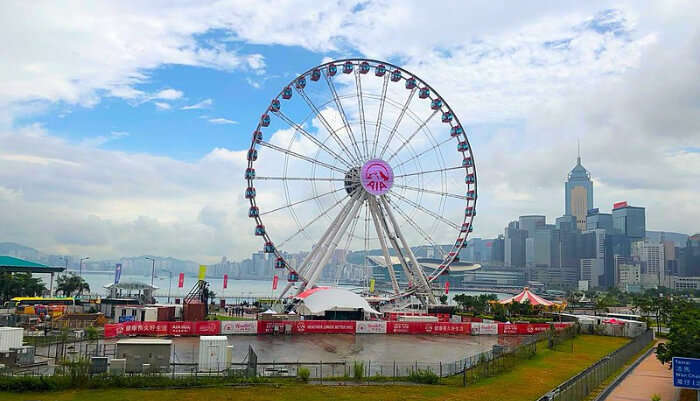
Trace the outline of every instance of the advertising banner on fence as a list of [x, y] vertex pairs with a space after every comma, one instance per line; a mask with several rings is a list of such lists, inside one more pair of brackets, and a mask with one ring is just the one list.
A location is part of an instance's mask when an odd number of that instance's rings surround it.
[[172, 335], [189, 336], [194, 335], [194, 322], [170, 322], [169, 329], [169, 334]]
[[473, 322], [471, 325], [471, 335], [498, 335], [498, 324], [490, 323]]
[[387, 321], [356, 321], [356, 334], [387, 334]]
[[285, 333], [292, 334], [292, 327], [293, 321], [266, 321], [259, 320], [257, 323], [257, 334], [268, 334]]
[[216, 335], [220, 334], [221, 330], [221, 321], [198, 321], [194, 323], [194, 334], [199, 336]]
[[471, 328], [469, 323], [432, 322], [391, 322], [387, 322], [387, 333], [390, 334], [470, 334]]
[[105, 324], [104, 329], [104, 334], [105, 338], [110, 338], [115, 337], [121, 335], [123, 335], [123, 325], [121, 324]]
[[258, 321], [222, 321], [221, 326], [221, 335], [242, 335], [249, 334], [247, 335], [257, 334]]
[[313, 334], [317, 333], [322, 334], [354, 334], [356, 329], [355, 325], [356, 321], [334, 321], [330, 320], [326, 321], [322, 320], [303, 320], [294, 322], [292, 333], [297, 334]]

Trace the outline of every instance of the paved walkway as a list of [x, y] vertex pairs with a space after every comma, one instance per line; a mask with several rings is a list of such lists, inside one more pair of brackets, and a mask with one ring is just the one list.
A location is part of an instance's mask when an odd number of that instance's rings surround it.
[[673, 401], [675, 396], [675, 390], [673, 386], [672, 372], [668, 369], [668, 365], [664, 366], [658, 360], [655, 353], [651, 352], [612, 392], [604, 401], [649, 401], [654, 394], [658, 394], [662, 401]]

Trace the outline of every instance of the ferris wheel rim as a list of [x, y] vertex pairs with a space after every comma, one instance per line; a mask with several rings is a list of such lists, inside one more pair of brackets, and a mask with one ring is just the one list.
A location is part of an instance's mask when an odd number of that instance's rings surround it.
[[[440, 99], [442, 106], [433, 113], [433, 115], [444, 109], [451, 114], [455, 124], [450, 124], [451, 127], [463, 127], [457, 115], [441, 95], [434, 88], [421, 78], [405, 69], [388, 62], [373, 59], [361, 58], [348, 58], [329, 61], [311, 68], [296, 77], [287, 85], [273, 98], [273, 102], [280, 99], [283, 95], [286, 89], [294, 87], [295, 83], [301, 78], [306, 78], [315, 71], [326, 69], [332, 65], [340, 67], [349, 61], [354, 66], [360, 66], [363, 62], [370, 63], [375, 69], [377, 65], [384, 65], [387, 69], [387, 74], [391, 73], [391, 70], [401, 72], [400, 80], [404, 81], [410, 78], [415, 80], [420, 83], [420, 88], [428, 88], [430, 92], [429, 99]], [[472, 164], [468, 167], [455, 167], [455, 169], [464, 168], [467, 175], [473, 176], [472, 182], [467, 182], [467, 190], [473, 189], [473, 193], [472, 198], [465, 197], [465, 202], [468, 208], [471, 200], [472, 208], [475, 208], [477, 199], [477, 175], [476, 164], [467, 133], [463, 131], [460, 138], [467, 144], [467, 152]], [[455, 260], [461, 246], [457, 246], [461, 243], [466, 243], [470, 230], [465, 231], [459, 231], [456, 242], [452, 244], [448, 257], [444, 259], [439, 269], [426, 278], [430, 284], [437, 279]], [[291, 272], [295, 272], [285, 260], [278, 247], [274, 247], [272, 252], [275, 256], [277, 261], [282, 260], [284, 262], [284, 268]], [[254, 182], [256, 177], [251, 178], [247, 176], [248, 170], [253, 170], [255, 160], [249, 160], [245, 179], [248, 185], [247, 188], [255, 188]], [[474, 215], [467, 216], [463, 219], [462, 230], [466, 224], [470, 229], [473, 225]], [[330, 208], [318, 216], [324, 216], [328, 212], [333, 209], [346, 198], [350, 198], [350, 194], [348, 194]], [[249, 153], [256, 150], [257, 143], [254, 135], [249, 148]], [[266, 231], [262, 236], [266, 244], [274, 244]], [[421, 176], [430, 172], [420, 171], [396, 177], [400, 178], [413, 174]], [[251, 208], [257, 207], [255, 196], [248, 198]], [[257, 225], [263, 225], [261, 215], [254, 216], [254, 218]], [[259, 132], [265, 126], [259, 121], [254, 133]], [[408, 288], [401, 294], [409, 294], [415, 292], [415, 289]], [[450, 141], [453, 138], [448, 138], [440, 142], [440, 146]], [[376, 122], [377, 126], [377, 131], [379, 131], [381, 124], [381, 120]], [[287, 184], [287, 180], [292, 178], [286, 177], [286, 165], [285, 168], [285, 185]], [[446, 197], [444, 190], [441, 194], [442, 198]], [[363, 146], [370, 145], [365, 141], [363, 141]], [[358, 92], [358, 102], [360, 102], [361, 96]], [[388, 146], [391, 141], [391, 137], [385, 145]], [[323, 178], [319, 177], [319, 180], [325, 179], [330, 180], [330, 178]], [[286, 161], [290, 154], [285, 154]], [[318, 165], [314, 164], [313, 167], [314, 171]], [[402, 147], [409, 143], [405, 141]], [[348, 128], [350, 124], [345, 121]], [[399, 153], [400, 149], [393, 154]], [[266, 113], [270, 111], [269, 106]], [[465, 155], [465, 150], [461, 152]], [[350, 160], [350, 165], [354, 162]], [[317, 153], [321, 150], [320, 146]], [[361, 122], [364, 125], [366, 121]], [[426, 152], [432, 150], [429, 148]], [[330, 139], [327, 136], [326, 140]], [[469, 172], [470, 167], [472, 172]], [[423, 187], [422, 191], [426, 190]], [[338, 192], [337, 190], [332, 192]]]

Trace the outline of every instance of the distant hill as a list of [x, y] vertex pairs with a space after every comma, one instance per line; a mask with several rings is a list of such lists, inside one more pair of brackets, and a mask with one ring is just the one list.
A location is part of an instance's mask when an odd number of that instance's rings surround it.
[[0, 255], [10, 256], [35, 262], [45, 264], [49, 261], [50, 255], [45, 254], [33, 248], [22, 245], [16, 243], [8, 242], [2, 242], [0, 245]]

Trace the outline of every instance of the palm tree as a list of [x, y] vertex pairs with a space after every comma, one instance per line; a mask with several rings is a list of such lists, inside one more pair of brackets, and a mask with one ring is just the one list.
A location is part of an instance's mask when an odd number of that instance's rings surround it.
[[68, 273], [70, 274], [60, 276], [57, 281], [56, 293], [61, 292], [65, 296], [70, 296], [75, 293], [80, 294], [84, 291], [89, 291], [90, 288], [87, 282], [81, 277], [73, 273]]

